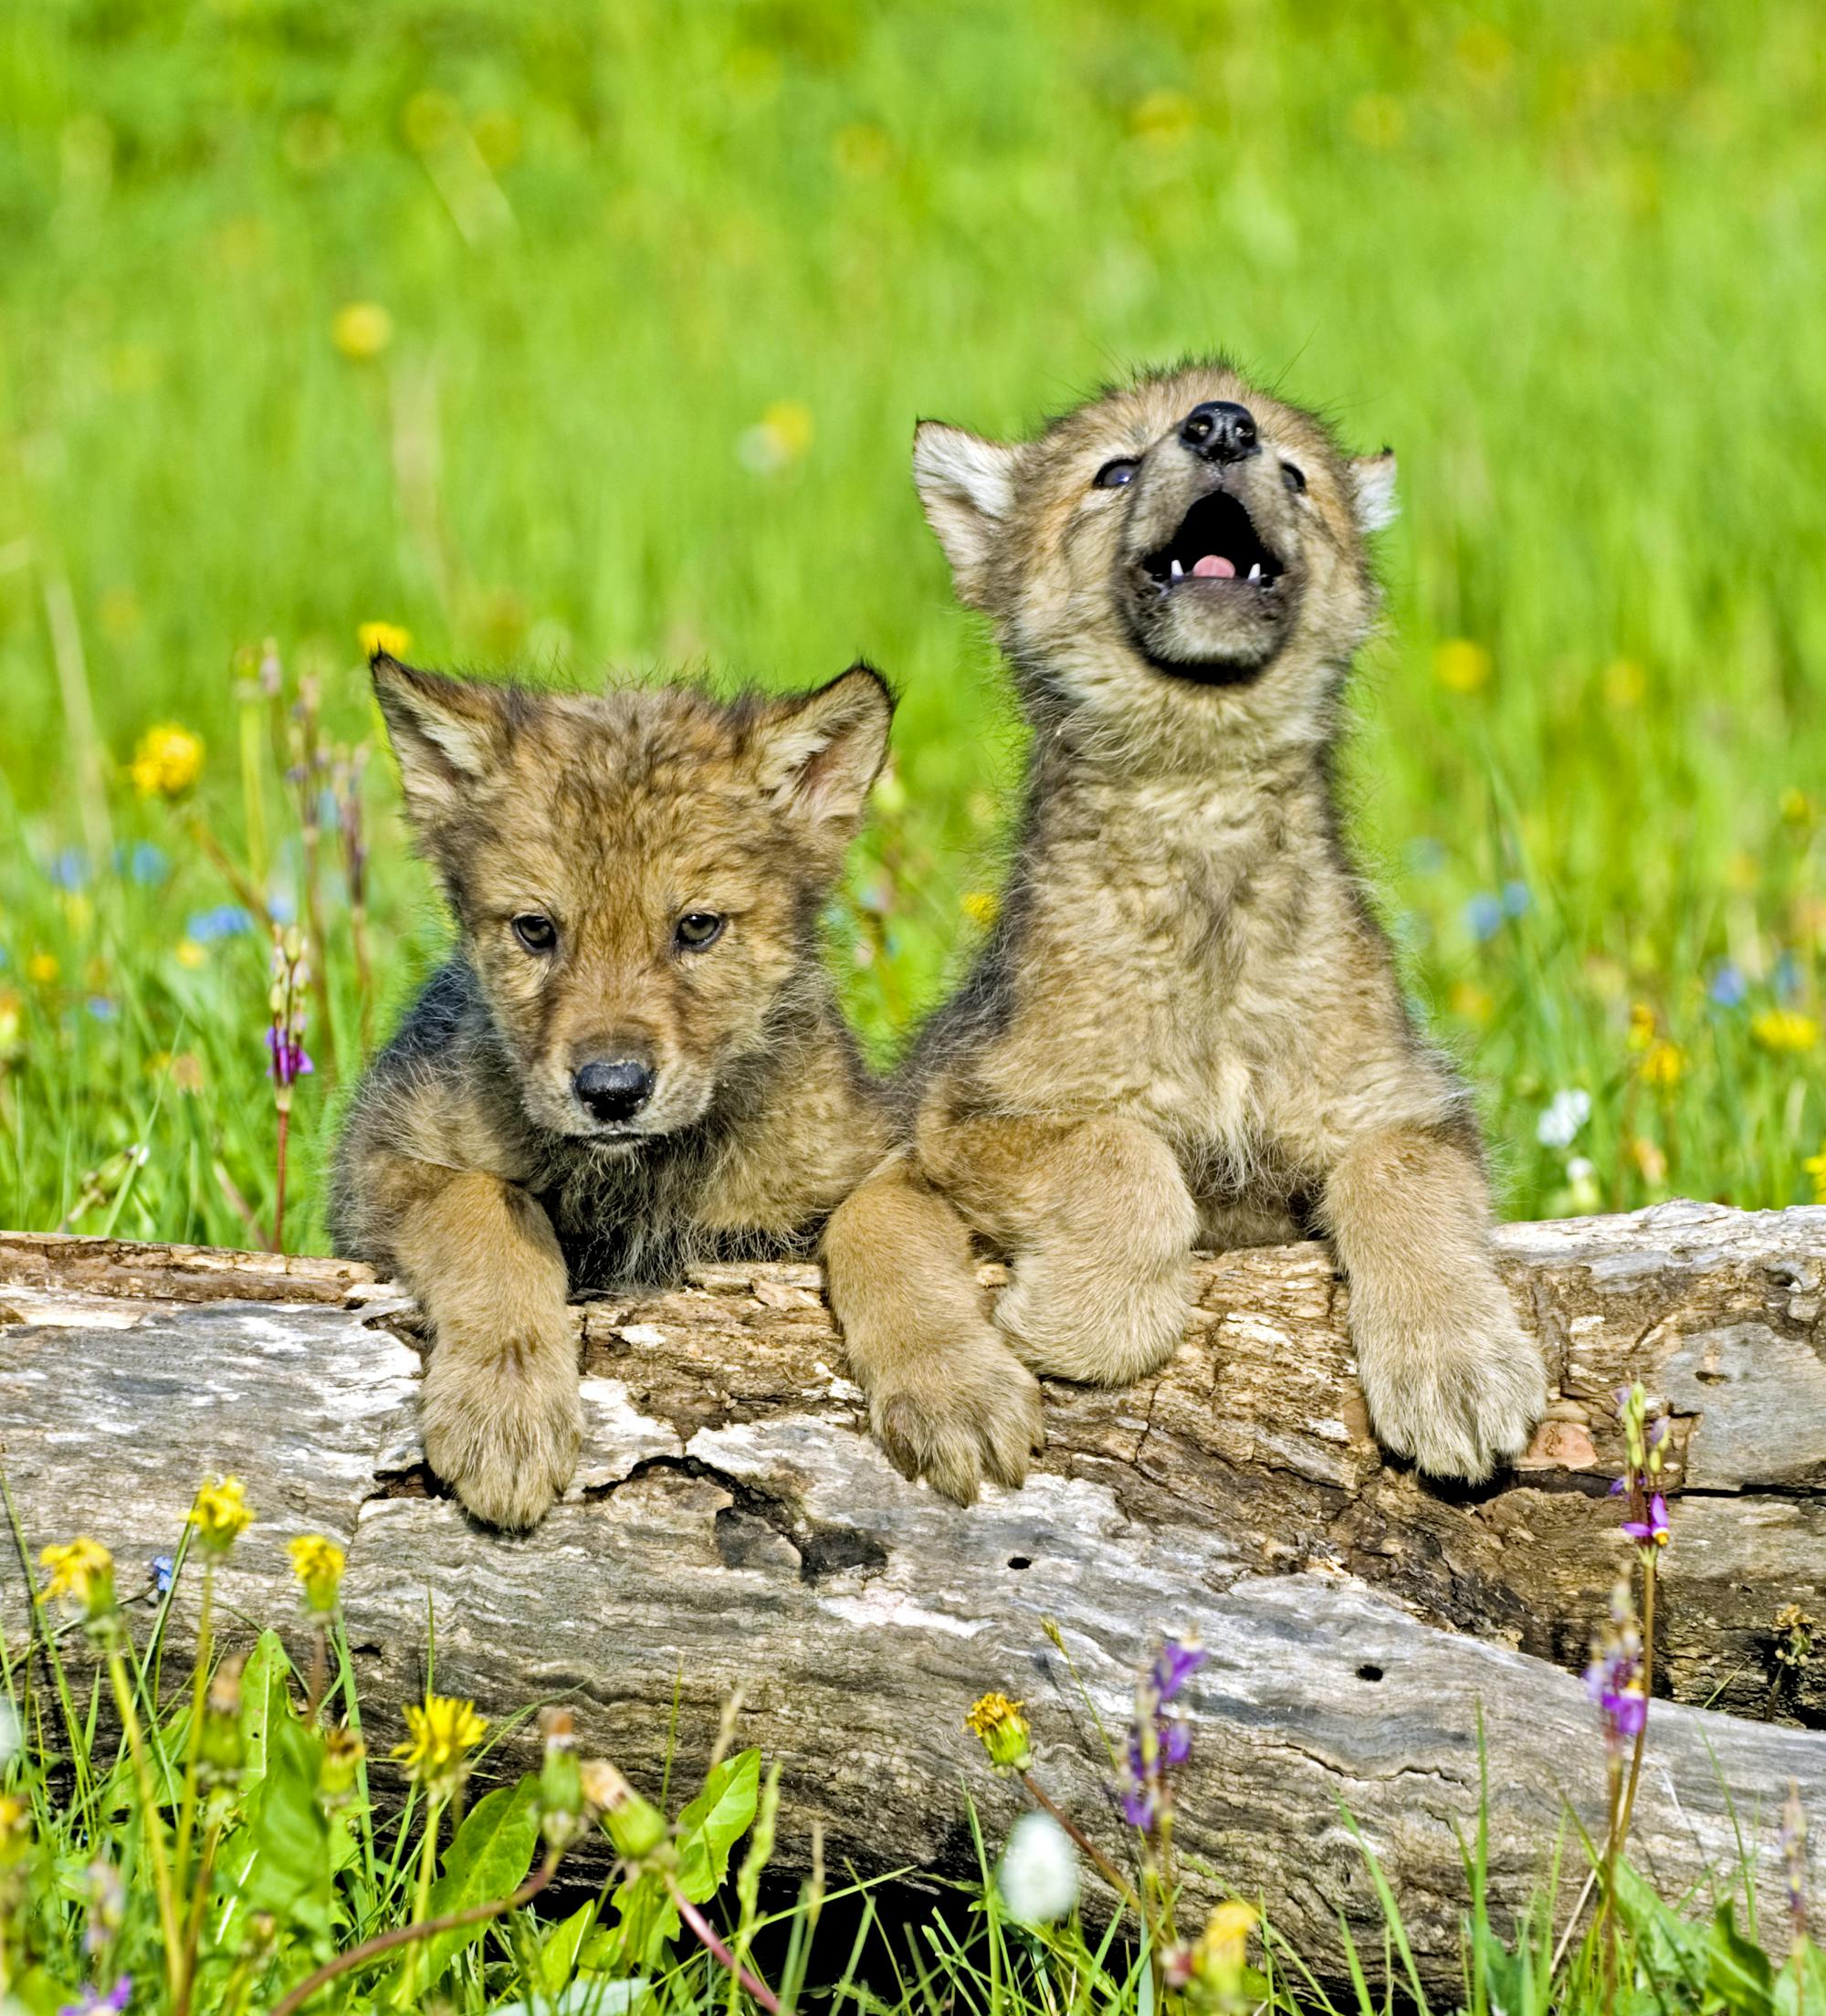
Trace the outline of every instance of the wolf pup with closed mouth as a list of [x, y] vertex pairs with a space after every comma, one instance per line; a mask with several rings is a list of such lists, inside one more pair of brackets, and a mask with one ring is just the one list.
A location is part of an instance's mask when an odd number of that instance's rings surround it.
[[[1486, 1178], [1467, 1091], [1408, 1014], [1390, 949], [1343, 845], [1331, 778], [1342, 682], [1378, 611], [1366, 537], [1393, 516], [1393, 457], [1351, 458], [1318, 420], [1254, 386], [1223, 362], [1190, 363], [1105, 394], [1020, 444], [926, 423], [915, 436], [915, 481], [965, 603], [992, 616], [1034, 733], [1023, 820], [997, 925], [965, 985], [927, 1026], [908, 1065], [906, 1143], [834, 1218], [825, 1237], [831, 1296], [878, 1433], [900, 1466], [967, 1503], [982, 1475], [1020, 1482], [1041, 1433], [1035, 1372], [1118, 1385], [1158, 1369], [1181, 1335], [1192, 1249], [1328, 1234], [1349, 1284], [1349, 1327], [1372, 1424], [1386, 1446], [1438, 1476], [1476, 1480], [1523, 1448], [1546, 1401], [1543, 1361], [1517, 1322], [1492, 1258]], [[965, 1225], [1010, 1258], [1009, 1282], [987, 1320], [978, 1299]]]
[[578, 1356], [568, 1291], [672, 1282], [689, 1261], [807, 1250], [830, 1211], [878, 1160], [891, 1140], [883, 1105], [841, 1020], [821, 961], [817, 924], [885, 755], [892, 702], [882, 681], [862, 666], [813, 693], [721, 702], [690, 688], [631, 688], [594, 698], [440, 677], [378, 656], [373, 669], [418, 844], [443, 881], [458, 941], [355, 1094], [337, 1150], [331, 1221], [336, 1250], [397, 1276], [417, 1294], [433, 1334], [421, 1408], [426, 1456], [474, 1515], [508, 1529], [536, 1524], [571, 1477], [581, 1440]]

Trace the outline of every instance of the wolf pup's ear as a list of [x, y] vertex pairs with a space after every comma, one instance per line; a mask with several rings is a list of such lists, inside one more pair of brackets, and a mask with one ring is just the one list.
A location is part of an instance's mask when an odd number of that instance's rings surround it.
[[960, 598], [974, 607], [986, 607], [991, 561], [997, 538], [1013, 508], [1018, 448], [933, 421], [922, 421], [916, 430], [913, 452], [913, 475], [926, 516], [950, 561]]
[[511, 734], [509, 689], [412, 668], [382, 653], [370, 661], [376, 696], [388, 727], [410, 814], [420, 828], [435, 828], [473, 793], [476, 784], [504, 761]]
[[1394, 521], [1400, 511], [1396, 490], [1397, 464], [1393, 451], [1386, 448], [1379, 455], [1354, 458], [1349, 467], [1353, 509], [1359, 530], [1366, 535], [1380, 530]]
[[809, 824], [816, 838], [845, 845], [860, 824], [868, 793], [884, 763], [894, 700], [887, 683], [868, 666], [859, 663], [822, 688], [777, 702], [763, 718], [756, 737], [755, 758], [759, 780], [782, 811]]

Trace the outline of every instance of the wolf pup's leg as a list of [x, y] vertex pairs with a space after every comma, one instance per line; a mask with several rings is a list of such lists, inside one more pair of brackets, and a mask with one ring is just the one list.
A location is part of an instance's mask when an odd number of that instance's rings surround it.
[[955, 1211], [897, 1154], [888, 1158], [833, 1215], [824, 1234], [824, 1253], [831, 1304], [842, 1328], [850, 1366], [868, 1397], [872, 1429], [896, 1466], [961, 1505], [974, 1501], [982, 1477], [1018, 1486], [1044, 1438], [1038, 1381], [1012, 1353], [984, 1314], [967, 1228]]
[[1158, 1370], [1180, 1341], [1189, 1308], [1190, 1256], [1198, 1229], [1198, 1211], [1170, 1148], [1149, 1129], [1120, 1117], [1104, 1116], [1074, 1122], [1004, 1118], [920, 1125], [918, 1140], [920, 1162], [967, 1216], [1010, 1255], [1010, 1281], [996, 1307], [995, 1321], [1023, 1361], [1039, 1372], [1092, 1383], [1126, 1384]]
[[519, 1530], [536, 1524], [567, 1484], [574, 1468], [582, 1431], [576, 1336], [566, 1306], [568, 1276], [554, 1232], [542, 1208], [520, 1189], [480, 1171], [453, 1172], [414, 1163], [421, 1192], [400, 1212], [394, 1241], [401, 1275], [419, 1298], [435, 1333], [422, 1394], [422, 1425], [427, 1459], [474, 1516], [499, 1528]]
[[1345, 1150], [1328, 1178], [1321, 1210], [1349, 1284], [1349, 1327], [1373, 1426], [1384, 1444], [1431, 1475], [1479, 1481], [1524, 1448], [1545, 1404], [1545, 1374], [1538, 1347], [1521, 1330], [1492, 1256], [1486, 1184], [1475, 1157], [1466, 1147], [1431, 1128], [1398, 1125], [1368, 1135]]

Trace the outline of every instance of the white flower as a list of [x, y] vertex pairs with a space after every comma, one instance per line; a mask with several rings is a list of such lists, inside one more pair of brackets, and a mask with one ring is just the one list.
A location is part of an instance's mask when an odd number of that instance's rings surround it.
[[1070, 1913], [1078, 1897], [1079, 1874], [1076, 1851], [1060, 1826], [1048, 1815], [1038, 1811], [1022, 1814], [1011, 1831], [998, 1872], [998, 1884], [1004, 1905], [1013, 1918], [1033, 1925], [1052, 1923]]
[[1579, 1185], [1590, 1182], [1595, 1174], [1595, 1165], [1587, 1158], [1580, 1156], [1569, 1158], [1566, 1166], [1566, 1174], [1569, 1183]]
[[1550, 1148], [1564, 1149], [1569, 1146], [1590, 1116], [1591, 1106], [1590, 1095], [1581, 1088], [1567, 1088], [1558, 1092], [1541, 1114], [1537, 1128], [1537, 1138], [1541, 1144]]

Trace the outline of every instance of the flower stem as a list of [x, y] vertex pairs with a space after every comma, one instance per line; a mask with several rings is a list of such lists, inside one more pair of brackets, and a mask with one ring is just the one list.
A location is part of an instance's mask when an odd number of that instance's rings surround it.
[[212, 1642], [214, 1559], [205, 1549], [194, 1669], [190, 1721], [186, 1731], [184, 1782], [176, 1826], [173, 1869], [180, 1886], [185, 1884], [196, 1811], [198, 1765], [205, 1713]]
[[[680, 1916], [708, 1951], [757, 2002], [773, 2016], [782, 2016], [782, 2005], [770, 1989], [741, 1964], [680, 1888], [675, 1877], [669, 1872], [664, 1874], [665, 1885]], [[282, 2011], [276, 2011], [273, 2016], [282, 2016]]]
[[1649, 1706], [1653, 1694], [1657, 1577], [1657, 1559], [1654, 1551], [1645, 1551], [1643, 1572], [1642, 1634], [1642, 1675], [1643, 1712], [1642, 1725], [1636, 1732], [1624, 1794], [1617, 1827], [1617, 1846], [1629, 1831], [1644, 1756]]
[[[428, 1804], [419, 1860], [413, 1913], [407, 1930], [426, 1922], [436, 1853], [436, 1844], [445, 1802], [436, 1800]], [[396, 2001], [403, 2009], [411, 2007], [415, 1997], [419, 1951], [416, 1946], [407, 1958]]]
[[1029, 1772], [1021, 1773], [1022, 1783], [1038, 1804], [1046, 1811], [1134, 1912], [1139, 1922], [1146, 1926], [1147, 1916], [1140, 1898], [1124, 1875], [1067, 1814], [1050, 1797]]
[[316, 1969], [274, 2006], [270, 2016], [291, 2016], [330, 1981], [394, 1948], [498, 1917], [529, 1904], [549, 1885], [557, 1868], [561, 1851], [552, 1850], [539, 1869], [510, 1895], [470, 1906], [373, 1936]]
[[284, 1231], [289, 1115], [289, 1098], [278, 1108], [276, 1154], [276, 1196], [272, 1248], [275, 1253], [284, 1255]]
[[111, 1628], [106, 1660], [117, 1712], [125, 1733], [142, 1807], [148, 1857], [152, 1872], [170, 1991], [174, 2001], [183, 1991], [180, 1933], [171, 1872], [151, 1769], [146, 1754], [144, 1738], [118, 1640], [118, 1622]]

